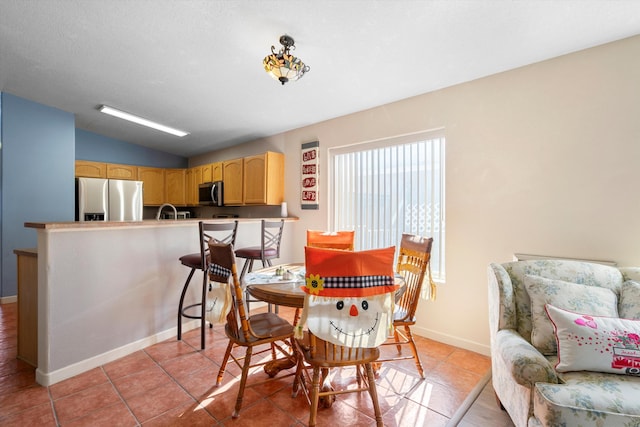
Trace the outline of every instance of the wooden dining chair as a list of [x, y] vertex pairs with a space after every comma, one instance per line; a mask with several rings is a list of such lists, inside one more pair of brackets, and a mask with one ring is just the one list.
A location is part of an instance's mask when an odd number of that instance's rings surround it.
[[[325, 407], [330, 406], [336, 395], [367, 391], [371, 397], [377, 426], [383, 426], [372, 363], [379, 358], [380, 352], [377, 346], [385, 340], [391, 320], [393, 295], [395, 291], [393, 268], [394, 247], [358, 252], [321, 248], [305, 247], [306, 280], [303, 289], [306, 293], [301, 323], [296, 326], [295, 342], [298, 360], [292, 395], [295, 398], [301, 389], [310, 404], [309, 426], [315, 426], [318, 408], [322, 399]], [[355, 372], [354, 382], [344, 387], [334, 387], [329, 380], [330, 369], [352, 367]], [[306, 324], [309, 330], [302, 330]]]
[[[179, 301], [177, 325], [177, 339], [181, 341], [182, 333], [182, 318], [200, 319], [201, 323], [201, 349], [205, 349], [206, 302], [208, 278], [208, 242], [213, 239], [233, 245], [235, 242], [237, 232], [238, 220], [226, 223], [210, 223], [199, 221], [199, 240], [200, 252], [181, 256], [179, 259], [180, 262], [191, 269], [183, 287]], [[203, 271], [201, 295], [200, 301], [190, 305], [184, 306], [184, 302], [188, 287], [196, 270]], [[196, 310], [199, 308], [198, 314], [194, 314], [194, 309]]]
[[351, 230], [345, 231], [339, 231], [333, 232], [313, 230], [307, 230], [307, 246], [321, 248], [325, 248], [349, 250], [354, 251], [354, 245], [355, 231]]
[[[380, 356], [379, 348], [351, 348], [330, 343], [317, 337], [309, 331], [305, 331], [303, 338], [295, 340], [299, 360], [293, 387], [292, 397], [297, 397], [298, 391], [302, 390], [310, 406], [310, 412], [308, 426], [312, 427], [316, 425], [317, 412], [321, 401], [324, 407], [330, 407], [336, 395], [341, 394], [368, 391], [372, 401], [377, 426], [383, 426], [382, 418], [372, 365]], [[353, 367], [355, 371], [357, 386], [338, 390], [329, 382], [329, 369]], [[308, 371], [307, 367], [311, 367], [312, 375]]]
[[[379, 359], [378, 362], [414, 359], [416, 366], [421, 378], [424, 378], [424, 372], [410, 327], [416, 323], [415, 313], [421, 296], [422, 287], [425, 280], [431, 285], [432, 281], [429, 269], [430, 257], [433, 239], [410, 234], [403, 234], [400, 245], [396, 267], [396, 272], [404, 278], [406, 288], [400, 299], [396, 301], [393, 324], [393, 338], [382, 345], [396, 345], [399, 356]], [[410, 346], [412, 355], [402, 355], [402, 345]]]
[[[213, 242], [209, 242], [210, 262], [210, 280], [222, 283], [230, 283], [230, 289], [232, 296], [231, 308], [227, 316], [227, 321], [225, 327], [225, 333], [229, 340], [217, 378], [216, 385], [221, 386], [229, 358], [242, 370], [238, 393], [232, 417], [237, 419], [240, 411], [250, 369], [257, 366], [262, 366], [275, 360], [278, 354], [289, 361], [290, 366], [295, 366], [296, 360], [293, 351], [293, 327], [290, 323], [271, 312], [255, 314], [248, 316], [244, 306], [243, 296], [244, 292], [239, 280], [234, 252], [231, 245]], [[253, 364], [250, 362], [257, 356], [267, 352], [271, 352], [271, 357]], [[251, 387], [271, 380], [271, 374], [266, 379], [252, 383]], [[244, 349], [244, 354], [234, 354], [235, 349]], [[259, 347], [265, 347], [257, 351], [253, 350]]]

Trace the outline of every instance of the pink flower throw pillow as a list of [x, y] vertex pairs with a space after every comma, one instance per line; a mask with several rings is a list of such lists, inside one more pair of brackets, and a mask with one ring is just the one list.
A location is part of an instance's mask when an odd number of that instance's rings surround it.
[[554, 327], [558, 350], [558, 362], [555, 367], [558, 372], [577, 371], [592, 371], [640, 376], [640, 320], [634, 320], [611, 317], [585, 315], [561, 309], [548, 304], [544, 307]]

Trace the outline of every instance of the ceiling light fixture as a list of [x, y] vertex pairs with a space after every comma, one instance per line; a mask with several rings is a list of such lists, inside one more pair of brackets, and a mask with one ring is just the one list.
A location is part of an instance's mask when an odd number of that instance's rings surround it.
[[111, 107], [104, 105], [102, 105], [98, 108], [100, 112], [116, 117], [142, 125], [180, 137], [184, 137], [190, 133], [167, 126], [158, 123]]
[[263, 65], [266, 71], [275, 79], [280, 81], [283, 85], [289, 81], [295, 81], [303, 77], [305, 73], [309, 71], [310, 67], [306, 65], [298, 58], [290, 54], [290, 50], [295, 48], [293, 38], [287, 35], [282, 35], [279, 40], [283, 46], [277, 54], [275, 50], [275, 46], [271, 47], [272, 54], [265, 57], [263, 61]]

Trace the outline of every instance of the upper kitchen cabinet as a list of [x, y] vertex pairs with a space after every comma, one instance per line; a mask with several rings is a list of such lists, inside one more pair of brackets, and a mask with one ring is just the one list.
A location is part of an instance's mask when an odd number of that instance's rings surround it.
[[143, 201], [144, 205], [160, 205], [165, 202], [165, 173], [163, 168], [142, 167], [138, 167], [138, 180], [143, 181]]
[[186, 205], [186, 169], [164, 169], [165, 174], [166, 202], [176, 205]]
[[195, 166], [197, 167], [192, 167], [186, 170], [186, 204], [192, 206], [197, 206], [199, 203], [198, 197], [199, 197], [198, 191], [199, 187], [203, 180], [202, 178], [203, 174], [202, 172], [203, 166]]
[[111, 164], [107, 164], [106, 172], [107, 178], [111, 179], [132, 180], [138, 180], [137, 167], [133, 165]]
[[222, 181], [223, 179], [223, 162], [217, 162], [212, 164], [212, 181]]
[[238, 159], [223, 161], [224, 205], [241, 205], [244, 203], [243, 196], [243, 158]]
[[200, 182], [198, 183], [204, 183], [211, 182], [213, 181], [212, 176], [212, 170], [213, 164], [206, 164], [202, 166], [202, 177]]
[[107, 164], [102, 162], [97, 162], [81, 160], [75, 160], [75, 177], [103, 178], [107, 178]]
[[[243, 188], [244, 198], [244, 204], [269, 205], [277, 205], [283, 202], [284, 198], [284, 153], [267, 152], [259, 155], [244, 158]], [[226, 182], [226, 168], [225, 171], [225, 204], [227, 187]]]

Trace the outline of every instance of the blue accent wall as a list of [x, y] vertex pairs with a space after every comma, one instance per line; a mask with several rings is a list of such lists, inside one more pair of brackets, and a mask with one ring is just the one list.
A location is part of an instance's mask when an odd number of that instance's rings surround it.
[[35, 230], [23, 227], [25, 222], [74, 221], [75, 197], [74, 170], [75, 150], [75, 126], [73, 114], [17, 97], [7, 93], [2, 93], [1, 136], [2, 143], [1, 158], [2, 165], [1, 176], [1, 271], [0, 296], [17, 295], [17, 271], [16, 255], [12, 252], [17, 248], [37, 247], [37, 234]]
[[2, 92], [0, 98], [0, 297], [17, 295], [17, 264], [14, 249], [37, 247], [37, 232], [33, 229], [24, 227], [24, 222], [56, 222], [75, 221], [75, 160], [87, 160], [143, 166], [170, 168], [188, 168], [188, 159], [183, 157], [117, 140], [76, 128], [73, 114]]
[[188, 168], [188, 159], [183, 157], [114, 139], [87, 131], [80, 129], [75, 130], [76, 149], [75, 160], [86, 160], [113, 163], [166, 168]]

